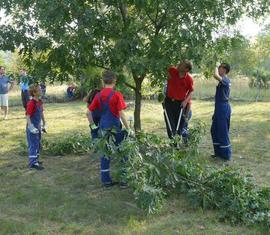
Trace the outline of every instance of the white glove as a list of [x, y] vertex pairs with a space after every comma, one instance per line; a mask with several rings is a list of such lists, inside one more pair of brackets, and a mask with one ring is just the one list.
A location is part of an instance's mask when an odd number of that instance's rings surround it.
[[29, 131], [33, 134], [38, 134], [39, 132], [40, 131], [36, 128], [35, 128], [33, 124], [32, 124], [28, 125], [28, 127]]
[[93, 124], [89, 124], [90, 129], [93, 130], [97, 129], [99, 127], [94, 124], [96, 123], [91, 123]]
[[135, 136], [135, 135], [134, 131], [130, 128], [128, 130], [127, 128], [128, 136]]

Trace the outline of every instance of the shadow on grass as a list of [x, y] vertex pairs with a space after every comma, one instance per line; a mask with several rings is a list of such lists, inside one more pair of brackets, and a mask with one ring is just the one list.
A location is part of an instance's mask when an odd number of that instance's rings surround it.
[[96, 227], [106, 224], [118, 225], [127, 223], [130, 217], [135, 217], [138, 219], [144, 219], [144, 214], [135, 204], [132, 194], [129, 190], [120, 190], [117, 186], [107, 189], [102, 187], [99, 181], [99, 162], [97, 158], [93, 159], [89, 156], [70, 156], [53, 158], [49, 157], [43, 157], [42, 160], [46, 169], [42, 171], [29, 170], [26, 166], [26, 159], [12, 159], [1, 165], [1, 180], [0, 199], [5, 199], [5, 204], [1, 203], [1, 209], [6, 215], [10, 215], [16, 212], [16, 216], [26, 219], [32, 218], [32, 222], [36, 222], [46, 219], [52, 222], [79, 223], [85, 224], [90, 223]]

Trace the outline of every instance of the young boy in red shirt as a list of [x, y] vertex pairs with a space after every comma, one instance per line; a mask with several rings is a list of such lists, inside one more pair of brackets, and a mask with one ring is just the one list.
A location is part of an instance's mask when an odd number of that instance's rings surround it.
[[[120, 92], [114, 90], [116, 82], [116, 75], [112, 71], [106, 70], [103, 73], [103, 77], [104, 87], [94, 98], [92, 102], [88, 108], [88, 119], [90, 128], [93, 129], [97, 128], [94, 122], [92, 114], [95, 110], [100, 110], [101, 114], [99, 124], [99, 128], [105, 130], [115, 128], [116, 130], [116, 136], [115, 134], [116, 143], [114, 144], [119, 144], [123, 139], [123, 133], [121, 130], [121, 120], [127, 130], [128, 128], [128, 123], [126, 119], [125, 115], [123, 111], [127, 107], [122, 95]], [[101, 180], [104, 186], [107, 187], [113, 186], [115, 184], [112, 180], [110, 174], [110, 157], [101, 156]], [[120, 187], [123, 188], [127, 186], [123, 179], [120, 183]], [[125, 160], [123, 158], [123, 163]]]
[[42, 170], [45, 168], [40, 164], [42, 164], [39, 160], [41, 141], [41, 130], [42, 132], [41, 124], [41, 120], [43, 124], [44, 127], [45, 125], [45, 119], [43, 111], [42, 102], [39, 98], [41, 94], [41, 90], [39, 85], [35, 84], [30, 86], [29, 91], [30, 96], [32, 96], [32, 99], [28, 101], [26, 109], [26, 113], [27, 125], [26, 132], [28, 145], [29, 161], [29, 166], [31, 169]]
[[[166, 96], [164, 102], [164, 109], [166, 110], [167, 116], [169, 120], [165, 119], [168, 136], [169, 138], [173, 138], [176, 134], [182, 135], [185, 142], [188, 136], [188, 121], [191, 117], [191, 98], [194, 90], [193, 85], [193, 81], [192, 77], [189, 73], [192, 68], [192, 63], [187, 60], [182, 61], [177, 67], [172, 66], [168, 68], [168, 75], [167, 86], [165, 90], [165, 94]], [[178, 130], [176, 130], [181, 109], [183, 109], [183, 111], [180, 122], [180, 126]]]

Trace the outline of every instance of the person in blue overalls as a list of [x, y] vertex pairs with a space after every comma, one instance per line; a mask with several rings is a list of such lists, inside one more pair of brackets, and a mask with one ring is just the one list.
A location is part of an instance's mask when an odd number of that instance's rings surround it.
[[[115, 144], [119, 144], [124, 138], [127, 132], [121, 130], [121, 120], [123, 124], [128, 131], [128, 133], [132, 131], [129, 129], [127, 120], [123, 111], [127, 107], [122, 95], [119, 91], [115, 91], [114, 89], [116, 82], [116, 76], [113, 72], [109, 70], [105, 70], [103, 73], [103, 77], [104, 87], [94, 98], [92, 102], [88, 108], [88, 118], [91, 129], [98, 128], [94, 122], [93, 117], [93, 112], [97, 109], [101, 111], [101, 116], [99, 124], [99, 128], [102, 130], [106, 130], [114, 128], [116, 132], [115, 136], [116, 142]], [[112, 180], [110, 173], [110, 160], [111, 160], [109, 156], [101, 156], [101, 179], [102, 183], [105, 187], [109, 187], [115, 184]], [[120, 186], [122, 188], [128, 187], [122, 174], [121, 173]], [[127, 160], [123, 159], [122, 164]]]
[[74, 93], [76, 88], [72, 83], [69, 87], [68, 85], [67, 92], [67, 97], [70, 99], [74, 97]]
[[231, 112], [231, 108], [229, 103], [230, 89], [231, 84], [230, 79], [226, 76], [230, 71], [230, 65], [226, 63], [221, 63], [215, 70], [214, 74], [214, 78], [219, 82], [216, 89], [215, 100], [215, 107], [214, 114], [212, 118], [211, 134], [213, 143], [214, 151], [214, 155], [211, 157], [218, 157], [225, 160], [230, 160], [232, 152], [229, 134], [230, 124]]
[[27, 124], [26, 131], [27, 140], [28, 144], [29, 164], [30, 169], [43, 170], [42, 162], [39, 161], [39, 157], [41, 144], [41, 130], [42, 132], [41, 124], [41, 120], [43, 124], [43, 131], [46, 132], [44, 128], [45, 128], [45, 118], [43, 112], [42, 101], [38, 98], [41, 94], [41, 90], [38, 84], [34, 85], [34, 84], [29, 87], [29, 93], [32, 98], [27, 104], [26, 113]]

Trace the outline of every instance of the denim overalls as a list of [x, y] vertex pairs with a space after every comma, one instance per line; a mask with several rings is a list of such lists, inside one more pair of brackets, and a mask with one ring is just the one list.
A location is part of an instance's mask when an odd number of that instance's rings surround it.
[[221, 83], [220, 81], [216, 89], [215, 102], [215, 109], [214, 114], [212, 120], [211, 132], [214, 150], [215, 156], [217, 156], [230, 161], [232, 151], [231, 146], [229, 135], [230, 122], [231, 114], [231, 108], [229, 103], [230, 89], [231, 84], [229, 78], [223, 77]]
[[28, 145], [29, 163], [29, 167], [30, 167], [37, 163], [39, 158], [41, 143], [40, 145], [41, 139], [41, 118], [42, 108], [37, 106], [37, 101], [33, 100], [35, 104], [35, 110], [34, 114], [30, 117], [31, 122], [34, 126], [36, 128], [39, 130], [39, 133], [35, 134], [31, 133], [28, 128], [27, 126], [26, 128], [26, 132]]
[[[124, 131], [121, 131], [121, 125], [120, 118], [116, 117], [110, 110], [109, 104], [111, 99], [115, 92], [112, 90], [105, 102], [102, 101], [100, 93], [98, 93], [98, 96], [101, 107], [101, 116], [99, 124], [99, 126], [101, 130], [114, 128], [116, 129], [115, 140], [115, 144], [118, 145], [124, 138], [126, 134]], [[101, 180], [103, 184], [108, 184], [112, 182], [112, 180], [110, 174], [110, 165], [111, 157], [107, 156], [102, 156], [100, 160], [101, 162]], [[122, 177], [125, 172], [124, 169], [121, 169], [120, 176], [122, 173]], [[126, 162], [127, 158], [125, 158], [121, 160], [122, 163]]]

